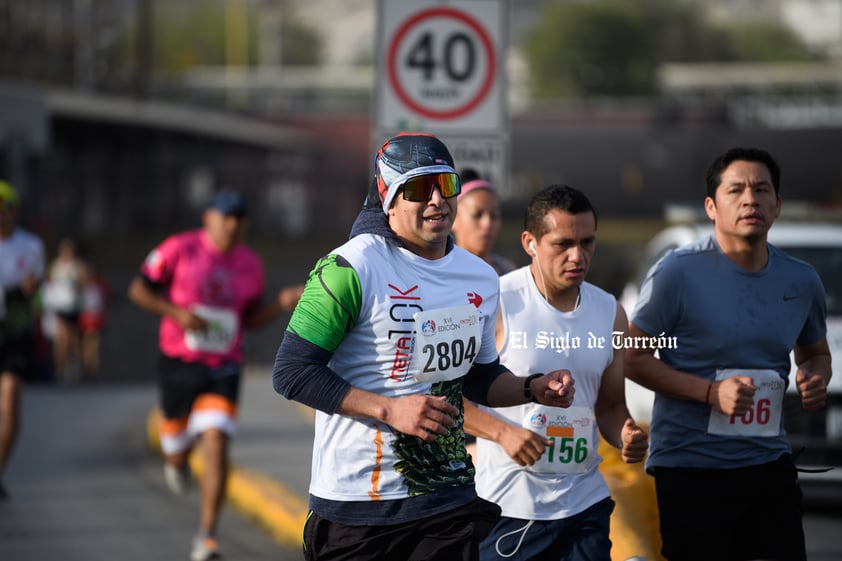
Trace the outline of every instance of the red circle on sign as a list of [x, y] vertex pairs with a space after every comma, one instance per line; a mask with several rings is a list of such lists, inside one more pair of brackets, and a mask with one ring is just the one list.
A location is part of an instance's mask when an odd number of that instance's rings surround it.
[[[388, 77], [392, 87], [401, 101], [411, 109], [425, 117], [439, 119], [448, 119], [461, 116], [475, 109], [489, 93], [493, 85], [496, 68], [495, 54], [492, 42], [480, 25], [467, 14], [451, 8], [441, 7], [427, 10], [418, 13], [408, 20], [398, 29], [390, 46], [387, 63]], [[489, 71], [476, 95], [465, 104], [450, 110], [439, 111], [421, 106], [410, 97], [397, 78], [397, 46], [412, 27], [422, 21], [434, 17], [448, 17], [458, 20], [473, 30], [481, 41], [489, 62]]]

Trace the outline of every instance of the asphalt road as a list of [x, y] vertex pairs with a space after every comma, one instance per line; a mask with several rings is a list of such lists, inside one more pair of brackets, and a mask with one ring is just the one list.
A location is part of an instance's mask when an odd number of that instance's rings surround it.
[[[157, 561], [186, 561], [197, 518], [196, 494], [181, 499], [170, 494], [163, 484], [160, 458], [149, 448], [145, 421], [156, 400], [153, 385], [120, 383], [68, 387], [54, 386], [31, 386], [25, 389], [23, 435], [4, 480], [12, 499], [0, 503], [0, 561]], [[242, 430], [233, 448], [233, 463], [263, 473], [282, 484], [290, 493], [306, 502], [311, 425], [294, 413], [279, 411], [280, 397], [265, 389], [266, 381], [262, 377], [245, 384]], [[220, 526], [220, 540], [226, 561], [287, 561], [303, 559], [300, 551], [273, 539], [267, 530], [228, 507]], [[810, 490], [805, 522], [809, 561], [842, 561], [842, 493]]]
[[[164, 486], [160, 460], [147, 445], [145, 420], [155, 401], [155, 390], [151, 385], [121, 384], [76, 387], [36, 386], [25, 388], [22, 436], [4, 480], [11, 499], [0, 503], [0, 560], [9, 561], [156, 561], [188, 560], [191, 539], [198, 520], [197, 497], [195, 493], [183, 498], [173, 496]], [[282, 546], [254, 523], [228, 507], [220, 526], [220, 545], [227, 561], [285, 561], [302, 559], [301, 552]]]

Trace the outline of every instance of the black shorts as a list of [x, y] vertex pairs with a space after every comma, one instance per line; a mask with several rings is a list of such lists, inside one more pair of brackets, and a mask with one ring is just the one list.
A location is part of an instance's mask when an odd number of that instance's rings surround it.
[[231, 363], [215, 369], [200, 363], [188, 363], [178, 359], [171, 358], [161, 354], [159, 358], [158, 377], [161, 407], [164, 417], [168, 419], [176, 419], [189, 415], [195, 400], [200, 394], [214, 394], [222, 396], [235, 405], [238, 401], [240, 382], [240, 365]]
[[311, 511], [306, 521], [303, 536], [303, 548], [305, 561], [346, 561], [366, 559], [413, 561], [479, 561], [479, 543], [487, 536], [499, 519], [500, 507], [493, 503], [478, 498], [463, 506], [424, 519], [388, 526], [351, 526], [332, 522], [320, 517]]
[[35, 336], [31, 333], [23, 333], [19, 334], [9, 335], [0, 334], [0, 372], [11, 372], [26, 381], [31, 381], [35, 379], [35, 373], [34, 362], [36, 349], [35, 344]]
[[745, 561], [761, 559], [765, 561], [806, 561], [805, 544], [802, 521], [802, 496], [795, 467], [788, 453], [774, 462], [744, 468], [720, 469], [655, 468], [654, 473], [663, 547], [661, 552], [670, 561], [705, 561], [716, 560]]
[[80, 311], [58, 311], [55, 315], [58, 320], [64, 324], [76, 328], [80, 315]]

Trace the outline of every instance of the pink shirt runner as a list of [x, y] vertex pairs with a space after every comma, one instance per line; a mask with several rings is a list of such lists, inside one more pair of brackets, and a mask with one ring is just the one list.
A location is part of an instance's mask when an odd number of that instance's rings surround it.
[[164, 286], [169, 299], [176, 305], [190, 309], [208, 321], [209, 328], [202, 332], [185, 332], [176, 321], [166, 315], [161, 319], [159, 334], [159, 346], [164, 355], [190, 362], [200, 362], [214, 368], [229, 362], [242, 363], [244, 359], [242, 319], [249, 308], [258, 305], [263, 295], [265, 281], [263, 265], [259, 256], [244, 244], [239, 244], [227, 253], [219, 252], [203, 228], [170, 236], [149, 253], [141, 268], [141, 273], [151, 281]]

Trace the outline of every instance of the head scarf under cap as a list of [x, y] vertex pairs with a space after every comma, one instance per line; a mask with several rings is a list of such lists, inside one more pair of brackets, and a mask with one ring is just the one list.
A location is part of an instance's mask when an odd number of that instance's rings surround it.
[[[401, 133], [384, 143], [375, 157], [375, 169], [374, 186], [377, 190], [378, 202], [386, 214], [400, 186], [412, 177], [436, 173], [456, 173], [452, 156], [444, 143], [433, 135], [422, 133]], [[367, 205], [374, 201], [367, 200]]]

